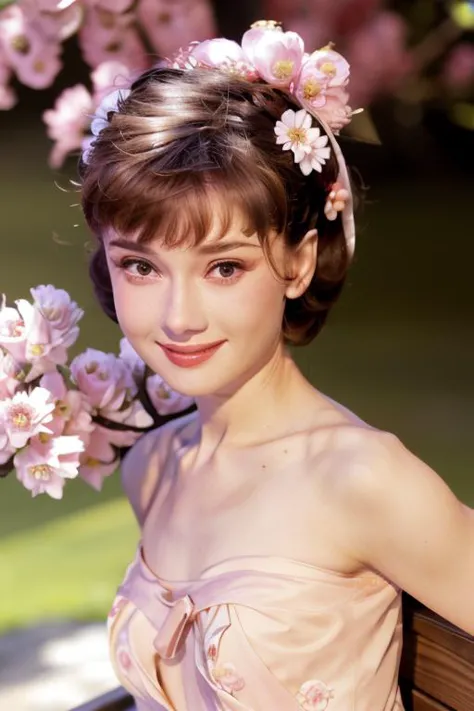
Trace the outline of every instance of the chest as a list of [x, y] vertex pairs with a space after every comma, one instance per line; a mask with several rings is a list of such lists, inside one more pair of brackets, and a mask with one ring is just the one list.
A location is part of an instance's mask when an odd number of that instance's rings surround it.
[[318, 485], [304, 458], [293, 455], [287, 462], [272, 458], [259, 456], [243, 459], [237, 456], [224, 467], [208, 467], [187, 477], [180, 476], [175, 463], [170, 462], [157, 492], [143, 532], [143, 540], [149, 566], [161, 577], [169, 580], [198, 579], [205, 569], [229, 558], [249, 556], [279, 556], [305, 561], [311, 564], [344, 567], [346, 561], [335, 561], [336, 552], [331, 543], [330, 529], [335, 517], [328, 506], [321, 506], [322, 490], [318, 493]]

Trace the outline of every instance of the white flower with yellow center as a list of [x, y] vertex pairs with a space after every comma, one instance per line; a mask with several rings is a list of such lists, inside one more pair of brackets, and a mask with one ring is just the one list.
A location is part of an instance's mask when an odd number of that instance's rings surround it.
[[281, 119], [276, 122], [275, 131], [277, 144], [282, 144], [282, 150], [293, 150], [295, 162], [299, 164], [303, 174], [307, 175], [314, 169], [321, 173], [322, 167], [330, 156], [330, 149], [327, 135], [321, 135], [320, 129], [312, 126], [312, 116], [303, 109], [298, 111], [289, 109], [282, 114]]

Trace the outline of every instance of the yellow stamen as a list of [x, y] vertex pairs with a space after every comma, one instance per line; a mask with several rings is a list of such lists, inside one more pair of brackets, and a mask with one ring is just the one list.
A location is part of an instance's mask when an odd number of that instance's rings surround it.
[[291, 60], [279, 60], [274, 64], [273, 69], [273, 73], [277, 79], [284, 80], [290, 78], [293, 72], [294, 66], [294, 62]]
[[303, 143], [306, 139], [306, 130], [303, 128], [293, 128], [288, 130], [287, 134], [289, 139], [293, 142], [298, 143]]
[[30, 418], [23, 412], [18, 412], [12, 416], [12, 421], [15, 427], [19, 429], [23, 429], [28, 427], [30, 423]]
[[264, 29], [278, 31], [282, 31], [281, 23], [277, 21], [273, 20], [260, 20], [251, 24], [251, 29]]
[[43, 345], [39, 344], [35, 344], [30, 347], [31, 354], [34, 356], [39, 356], [43, 355], [45, 349]]
[[29, 472], [35, 479], [43, 481], [48, 481], [51, 477], [52, 470], [50, 466], [45, 464], [40, 465], [35, 465], [29, 468]]
[[303, 95], [306, 100], [310, 100], [314, 98], [319, 95], [322, 89], [321, 85], [313, 79], [308, 79], [303, 85]]
[[167, 400], [168, 399], [170, 399], [171, 395], [169, 390], [163, 385], [162, 384], [158, 387], [157, 392], [157, 394], [159, 398]]
[[13, 50], [21, 54], [26, 55], [30, 50], [30, 43], [28, 39], [25, 35], [17, 35], [16, 37], [12, 38], [11, 42], [11, 46]]
[[334, 63], [332, 62], [324, 62], [320, 67], [321, 71], [328, 76], [333, 77], [337, 74], [337, 69]]

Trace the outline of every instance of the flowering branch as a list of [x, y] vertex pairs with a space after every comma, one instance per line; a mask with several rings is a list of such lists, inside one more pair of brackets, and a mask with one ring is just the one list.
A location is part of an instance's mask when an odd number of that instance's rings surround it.
[[142, 434], [170, 419], [193, 409], [193, 400], [171, 390], [159, 376], [151, 373], [126, 340], [122, 338], [119, 356], [90, 348], [76, 357], [68, 365], [68, 351], [79, 335], [78, 324], [84, 313], [65, 291], [49, 285], [31, 289], [32, 302], [20, 298], [14, 307], [8, 307], [4, 296], [0, 310], [0, 478], [15, 469], [18, 480], [35, 496], [44, 492], [55, 498], [61, 498], [66, 480], [79, 476], [99, 491], [104, 479], [115, 471], [122, 456]]

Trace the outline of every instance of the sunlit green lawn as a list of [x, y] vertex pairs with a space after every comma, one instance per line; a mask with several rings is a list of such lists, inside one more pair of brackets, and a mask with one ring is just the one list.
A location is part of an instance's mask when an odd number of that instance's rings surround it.
[[[363, 219], [358, 241], [357, 258], [347, 288], [326, 329], [313, 345], [295, 355], [315, 386], [347, 405], [372, 424], [396, 432], [406, 444], [440, 473], [459, 497], [474, 507], [474, 301], [471, 293], [474, 256], [473, 228], [466, 224], [465, 209], [472, 199], [472, 184], [448, 181], [443, 184], [412, 184], [377, 187]], [[0, 630], [48, 616], [104, 617], [136, 543], [137, 531], [128, 508], [120, 497], [119, 476], [110, 477], [100, 495], [78, 480], [67, 484], [63, 501], [57, 502], [42, 496], [33, 500], [12, 476], [0, 483], [0, 578], [3, 594], [0, 609]], [[115, 348], [120, 334], [96, 307], [86, 274], [85, 234], [74, 194], [64, 194], [54, 186], [52, 176], [45, 166], [46, 145], [37, 133], [22, 132], [12, 136], [10, 171], [0, 177], [3, 258], [0, 264], [0, 290], [12, 299], [28, 295], [28, 288], [42, 282], [68, 289], [86, 310], [79, 349], [91, 345], [106, 349]]]

